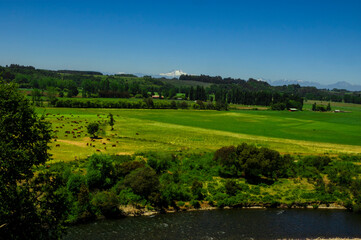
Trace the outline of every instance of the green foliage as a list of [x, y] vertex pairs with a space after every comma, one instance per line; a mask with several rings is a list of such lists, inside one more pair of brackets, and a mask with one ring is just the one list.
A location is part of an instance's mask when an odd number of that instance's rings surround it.
[[199, 201], [197, 200], [191, 200], [190, 205], [197, 209], [201, 207]]
[[231, 196], [235, 196], [237, 192], [239, 189], [238, 185], [237, 187], [237, 182], [235, 180], [231, 179], [227, 179], [224, 186], [225, 186], [225, 190], [227, 194]]
[[187, 109], [188, 107], [188, 106], [187, 102], [183, 101], [180, 103], [179, 102], [178, 108], [183, 109]]
[[114, 192], [108, 191], [103, 191], [96, 193], [91, 202], [94, 207], [98, 211], [104, 216], [107, 218], [117, 218], [124, 215], [124, 213], [118, 208], [119, 202], [118, 198], [117, 197]]
[[148, 98], [146, 98], [143, 100], [147, 107], [148, 108], [154, 108], [154, 103], [152, 98], [150, 97]]
[[116, 163], [114, 166], [114, 173], [115, 177], [120, 178], [120, 177], [122, 178], [134, 170], [145, 167], [145, 163], [144, 162], [136, 161], [131, 161], [127, 162], [121, 163]]
[[118, 195], [119, 196], [119, 200], [120, 204], [125, 205], [131, 204], [132, 205], [136, 205], [142, 201], [143, 199], [142, 197], [136, 194], [130, 188], [126, 188], [122, 190], [121, 191]]
[[306, 165], [314, 167], [318, 170], [322, 172], [325, 168], [327, 166], [330, 164], [331, 160], [328, 156], [308, 156], [304, 158], [303, 161]]
[[115, 122], [114, 117], [112, 113], [109, 113], [108, 117], [109, 119], [109, 125], [111, 126], [111, 130], [115, 130], [114, 129], [113, 127]]
[[319, 112], [331, 111], [331, 106], [329, 102], [327, 105], [328, 106], [322, 105], [317, 105], [315, 102], [312, 106], [312, 111], [321, 111]]
[[67, 189], [69, 192], [75, 196], [77, 196], [77, 195], [79, 192], [82, 184], [86, 183], [85, 182], [84, 176], [77, 174], [72, 174], [67, 182]]
[[89, 163], [87, 169], [86, 180], [88, 185], [90, 189], [98, 188], [99, 189], [106, 188], [111, 186], [114, 180], [114, 169], [111, 158], [107, 155], [93, 154], [89, 159]]
[[194, 180], [192, 184], [191, 189], [193, 197], [197, 200], [203, 200], [204, 197], [203, 192], [203, 185], [200, 181], [196, 180]]
[[170, 183], [166, 183], [162, 184], [161, 189], [162, 197], [164, 201], [167, 205], [174, 205], [174, 202], [178, 200], [183, 201], [187, 201], [191, 200], [191, 194], [189, 193], [189, 189], [187, 188], [183, 185], [178, 183], [179, 184], [172, 182], [168, 182]]
[[243, 143], [236, 147], [232, 146], [228, 147], [224, 147], [216, 151], [214, 155], [214, 160], [220, 163], [222, 167], [220, 170], [220, 175], [227, 177], [236, 177], [245, 176], [246, 179], [251, 180], [259, 180], [259, 178], [264, 177], [271, 179], [276, 179], [279, 177], [283, 177], [287, 175], [287, 171], [292, 162], [291, 156], [282, 156], [276, 151], [266, 148], [259, 148]]
[[214, 157], [213, 159], [219, 163], [222, 167], [220, 170], [220, 175], [224, 177], [238, 177], [242, 175], [242, 169], [241, 164], [237, 159], [237, 154], [236, 149], [233, 145], [228, 147], [223, 147], [219, 149], [215, 152]]
[[[65, 213], [65, 201], [66, 197], [63, 190], [57, 188], [62, 184], [61, 176], [55, 176], [39, 174], [35, 178], [33, 172], [33, 167], [43, 165], [49, 158], [48, 147], [51, 137], [50, 125], [42, 119], [39, 119], [33, 108], [30, 107], [28, 102], [23, 95], [16, 90], [18, 86], [12, 83], [4, 83], [0, 78], [0, 203], [0, 237], [6, 239], [38, 239], [57, 238], [61, 236], [64, 229], [63, 225]], [[38, 191], [43, 194], [38, 197]]]
[[150, 153], [147, 155], [148, 159], [147, 164], [157, 172], [157, 174], [159, 174], [170, 168], [172, 164], [175, 160], [175, 157], [170, 154], [158, 153], [153, 153], [155, 152], [151, 153]]
[[281, 111], [286, 109], [286, 104], [282, 102], [278, 103], [271, 104], [271, 108], [272, 110]]
[[133, 191], [134, 193], [143, 197], [147, 199], [149, 199], [151, 195], [159, 192], [159, 179], [154, 170], [148, 167], [143, 167], [145, 168], [139, 168], [133, 171], [125, 177], [124, 182], [125, 186], [130, 187]]
[[87, 127], [87, 132], [92, 135], [93, 138], [96, 138], [97, 136], [97, 134], [99, 130], [99, 124], [94, 122], [95, 123], [89, 123]]

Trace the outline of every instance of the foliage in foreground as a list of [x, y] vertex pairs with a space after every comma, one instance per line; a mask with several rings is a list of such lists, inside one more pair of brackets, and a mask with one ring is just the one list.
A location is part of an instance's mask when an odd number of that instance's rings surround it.
[[49, 171], [53, 174], [64, 172], [63, 177], [63, 183], [67, 192], [67, 198], [69, 211], [68, 222], [77, 222], [88, 221], [100, 216], [111, 218], [125, 216], [121, 206], [132, 206], [139, 209], [175, 209], [198, 208], [203, 205], [221, 207], [239, 207], [256, 206], [275, 207], [279, 206], [298, 207], [312, 206], [316, 208], [321, 204], [337, 203], [355, 211], [359, 211], [361, 205], [360, 178], [361, 169], [356, 163], [361, 161], [360, 156], [351, 156], [331, 159], [327, 156], [316, 156], [298, 157], [282, 156], [278, 152], [265, 148], [260, 148], [244, 143], [240, 145], [221, 148], [213, 154], [209, 153], [200, 154], [178, 153], [151, 153], [137, 154], [133, 156], [113, 156], [96, 154], [87, 159], [65, 164], [61, 163], [54, 164], [48, 169], [39, 169], [39, 171]]
[[16, 85], [3, 83], [0, 79], [0, 204], [0, 237], [6, 239], [41, 239], [56, 238], [61, 236], [63, 228], [62, 224], [65, 218], [66, 205], [65, 196], [65, 190], [62, 186], [61, 181], [58, 174], [53, 175], [48, 172], [39, 173], [34, 176], [33, 166], [42, 166], [45, 162], [49, 160], [48, 147], [51, 137], [51, 132], [50, 125], [42, 119], [38, 117], [23, 95], [18, 92]]

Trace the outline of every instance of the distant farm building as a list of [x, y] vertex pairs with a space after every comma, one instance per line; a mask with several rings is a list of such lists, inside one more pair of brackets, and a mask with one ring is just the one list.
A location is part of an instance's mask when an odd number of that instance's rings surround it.
[[163, 99], [165, 97], [163, 96], [160, 97], [159, 95], [152, 95], [152, 98], [155, 99], [161, 99], [159, 98]]
[[298, 109], [296, 108], [289, 108], [289, 111], [292, 112], [298, 111]]

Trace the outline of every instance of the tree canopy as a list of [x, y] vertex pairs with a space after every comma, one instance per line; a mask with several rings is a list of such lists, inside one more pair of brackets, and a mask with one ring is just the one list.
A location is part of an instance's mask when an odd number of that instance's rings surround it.
[[43, 118], [39, 118], [35, 111], [29, 104], [28, 100], [17, 90], [18, 86], [12, 83], [5, 83], [0, 80], [0, 204], [0, 237], [6, 239], [31, 239], [54, 238], [59, 237], [61, 233], [61, 225], [63, 218], [63, 214], [62, 207], [64, 202], [60, 192], [56, 192], [58, 177], [40, 173], [35, 178], [33, 172], [34, 166], [38, 166], [44, 164], [50, 157], [48, 144], [51, 138], [51, 134], [50, 125]]

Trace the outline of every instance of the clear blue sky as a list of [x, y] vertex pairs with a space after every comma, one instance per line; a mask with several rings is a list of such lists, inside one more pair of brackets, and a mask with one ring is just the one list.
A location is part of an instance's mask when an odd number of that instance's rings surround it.
[[120, 72], [156, 74], [178, 69], [191, 74], [204, 74], [246, 78], [250, 77], [277, 80], [281, 79], [315, 81], [322, 83], [345, 81], [356, 84], [361, 84], [361, 0], [343, 0], [338, 1], [324, 0], [301, 1], [297, 0], [273, 1], [269, 0], [229, 1], [135, 1], [57, 1], [53, 0], [36, 1], [0, 0], [0, 65], [15, 63], [49, 69], [64, 69], [93, 70], [112, 73]]

